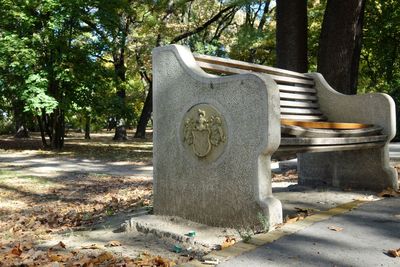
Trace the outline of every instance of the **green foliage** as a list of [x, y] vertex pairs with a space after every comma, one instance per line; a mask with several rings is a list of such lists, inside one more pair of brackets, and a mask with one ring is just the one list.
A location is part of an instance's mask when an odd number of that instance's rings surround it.
[[[47, 116], [48, 120], [56, 118], [57, 112], [66, 116], [65, 122], [81, 129], [89, 116], [95, 128], [103, 127], [109, 117], [123, 118], [130, 127], [136, 124], [151, 86], [151, 52], [154, 47], [169, 44], [174, 40], [178, 43], [187, 45], [195, 52], [270, 65], [275, 65], [275, 1], [237, 0], [224, 1], [206, 0], [202, 1], [184, 0], [171, 1], [129, 0], [90, 0], [62, 1], [58, 0], [26, 1], [0, 0], [0, 106], [0, 110], [12, 115], [8, 117], [15, 119], [24, 117], [31, 121], [34, 116]], [[362, 92], [378, 91], [390, 93], [399, 103], [400, 99], [399, 37], [400, 27], [400, 2], [395, 0], [385, 1], [367, 1], [359, 87]], [[326, 0], [309, 0], [308, 5], [309, 33], [308, 51], [310, 71], [316, 70], [319, 37]], [[12, 114], [19, 110], [27, 116]], [[123, 99], [116, 94], [122, 92], [126, 95]]]
[[315, 72], [317, 69], [317, 60], [319, 44], [319, 40], [324, 13], [326, 5], [326, 0], [320, 1], [312, 0], [314, 1], [308, 1], [308, 63], [310, 72]]
[[376, 91], [388, 93], [392, 95], [399, 101], [400, 81], [400, 38], [399, 34], [400, 30], [400, 2], [395, 0], [385, 1], [376, 1], [368, 1], [366, 6], [365, 21], [362, 56], [362, 61], [360, 75], [360, 86], [362, 91], [367, 92]]
[[58, 104], [57, 100], [53, 97], [46, 94], [48, 86], [48, 79], [39, 74], [31, 74], [25, 82], [26, 84], [26, 90], [24, 90], [22, 94], [21, 99], [25, 101], [25, 111], [31, 111], [36, 115], [40, 115], [43, 109], [46, 113], [50, 113], [56, 108]]
[[3, 134], [9, 134], [13, 132], [14, 128], [12, 120], [12, 118], [4, 115], [7, 114], [3, 112], [5, 111], [0, 110], [0, 135]]

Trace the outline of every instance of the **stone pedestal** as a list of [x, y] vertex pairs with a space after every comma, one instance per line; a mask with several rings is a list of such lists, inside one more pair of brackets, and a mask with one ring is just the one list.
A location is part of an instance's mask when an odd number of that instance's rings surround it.
[[364, 189], [376, 191], [381, 191], [388, 187], [398, 189], [398, 184], [397, 173], [395, 169], [389, 165], [388, 144], [381, 147], [368, 149], [363, 149], [355, 151], [344, 151], [317, 153], [308, 153], [298, 154], [298, 162], [299, 184], [317, 186], [324, 185], [337, 187], [347, 189]]
[[279, 94], [276, 84], [267, 76], [256, 74], [247, 74], [219, 77], [207, 74], [198, 67], [190, 51], [182, 46], [169, 46], [153, 49], [154, 137], [154, 210], [156, 214], [178, 216], [209, 225], [239, 228], [259, 228], [266, 222], [269, 227], [282, 222], [282, 209], [280, 201], [272, 197], [270, 163], [273, 152], [278, 148], [280, 139], [279, 102]]

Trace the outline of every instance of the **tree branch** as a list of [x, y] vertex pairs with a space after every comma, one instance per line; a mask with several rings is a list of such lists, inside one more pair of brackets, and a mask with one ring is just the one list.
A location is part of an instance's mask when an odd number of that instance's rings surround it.
[[220, 11], [214, 16], [203, 24], [195, 29], [191, 31], [186, 32], [174, 38], [171, 42], [171, 44], [176, 43], [181, 40], [193, 35], [202, 31], [222, 17], [224, 14], [224, 13], [229, 11], [235, 7], [234, 5], [230, 5], [232, 6], [228, 6]]

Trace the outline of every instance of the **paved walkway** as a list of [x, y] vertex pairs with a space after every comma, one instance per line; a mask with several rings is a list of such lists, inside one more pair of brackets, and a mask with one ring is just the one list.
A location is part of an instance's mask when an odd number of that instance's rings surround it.
[[[386, 254], [388, 250], [400, 248], [400, 198], [389, 198], [383, 200], [367, 203], [351, 211], [311, 225], [293, 234], [285, 236], [271, 243], [262, 246], [220, 264], [217, 266], [337, 266], [400, 266], [400, 257], [396, 258], [391, 257]], [[335, 231], [328, 229], [331, 227], [344, 228], [340, 231]]]
[[[18, 170], [28, 172], [32, 175], [50, 176], [59, 175], [65, 175], [69, 173], [92, 173], [107, 174], [119, 176], [143, 176], [152, 177], [153, 166], [147, 165], [135, 165], [130, 162], [110, 162], [97, 160], [63, 157], [42, 157], [34, 153], [18, 152], [10, 153], [0, 154], [0, 165], [7, 166], [11, 165]], [[390, 156], [391, 160], [400, 162], [400, 143], [392, 143], [390, 146]], [[272, 163], [272, 169], [279, 169], [279, 167], [290, 168], [296, 167], [297, 163], [296, 159]]]
[[45, 157], [39, 156], [34, 153], [16, 152], [14, 153], [10, 153], [0, 154], [0, 167], [4, 167], [21, 172], [25, 172], [30, 175], [47, 176], [45, 177], [64, 176], [69, 174], [86, 173], [106, 174], [118, 176], [141, 176], [152, 177], [153, 166], [144, 165], [136, 165], [131, 162], [126, 161], [110, 162], [100, 160], [76, 158], [64, 157]]

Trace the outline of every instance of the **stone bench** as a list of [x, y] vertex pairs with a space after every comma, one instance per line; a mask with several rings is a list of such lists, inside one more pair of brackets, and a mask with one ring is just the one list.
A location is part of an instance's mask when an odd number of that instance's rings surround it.
[[282, 222], [282, 209], [280, 201], [273, 197], [271, 182], [271, 156], [297, 154], [298, 160], [299, 183], [306, 185], [325, 185], [345, 188], [381, 190], [387, 187], [397, 188], [397, 173], [389, 165], [388, 144], [395, 134], [395, 107], [392, 98], [386, 94], [343, 95], [331, 88], [319, 73], [305, 74], [254, 64], [202, 55], [194, 55], [184, 46], [172, 45], [153, 49], [153, 58], [154, 172], [154, 210], [156, 214], [174, 215], [215, 226], [234, 227], [258, 227], [262, 218], [271, 226]]

